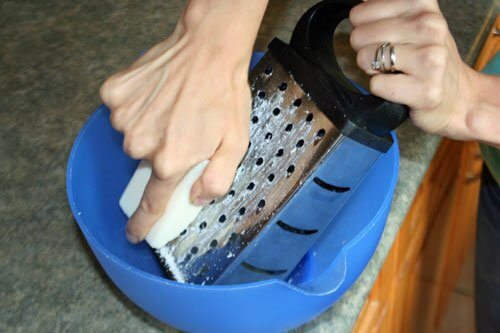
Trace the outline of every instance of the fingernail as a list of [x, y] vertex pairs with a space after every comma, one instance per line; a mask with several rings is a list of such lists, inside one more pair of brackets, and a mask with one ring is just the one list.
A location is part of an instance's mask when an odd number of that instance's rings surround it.
[[129, 242], [133, 244], [137, 244], [139, 241], [138, 237], [135, 236], [131, 234], [127, 231], [126, 233], [126, 237]]
[[211, 200], [204, 199], [197, 197], [194, 203], [195, 204], [193, 205], [202, 206], [209, 204]]

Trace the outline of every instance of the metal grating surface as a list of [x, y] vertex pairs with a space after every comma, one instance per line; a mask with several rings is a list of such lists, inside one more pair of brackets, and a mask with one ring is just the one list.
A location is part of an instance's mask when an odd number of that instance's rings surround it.
[[274, 213], [279, 209], [302, 183], [335, 143], [340, 134], [334, 126], [292, 79], [285, 69], [268, 52], [252, 71], [250, 77], [253, 101], [250, 129], [250, 147], [237, 172], [232, 188], [228, 194], [204, 208], [195, 221], [180, 236], [156, 252], [168, 272], [176, 271], [175, 278], [192, 283], [211, 284], [238, 255], [244, 247], [248, 246]]

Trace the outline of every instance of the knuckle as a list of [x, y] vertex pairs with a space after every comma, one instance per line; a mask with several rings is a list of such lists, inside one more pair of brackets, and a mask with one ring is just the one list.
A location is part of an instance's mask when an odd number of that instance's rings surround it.
[[368, 60], [370, 56], [368, 53], [368, 48], [364, 48], [360, 50], [359, 50], [357, 54], [356, 59], [358, 65], [364, 72], [369, 73], [371, 68]]
[[111, 110], [110, 119], [111, 124], [113, 127], [114, 128], [119, 131], [123, 131], [124, 127], [123, 111], [125, 111], [121, 108], [119, 108]]
[[359, 5], [352, 8], [349, 14], [349, 19], [352, 25], [355, 26], [359, 23], [361, 18], [362, 12], [360, 5]]
[[[135, 221], [131, 220], [127, 223], [126, 227], [127, 233], [137, 236], [138, 238], [142, 240], [144, 237], [144, 233], [140, 225]], [[138, 208], [140, 209], [140, 205]]]
[[430, 84], [432, 85], [427, 85], [424, 91], [424, 97], [426, 101], [429, 108], [433, 108], [440, 104], [443, 98], [443, 89], [441, 85], [437, 84]]
[[201, 180], [202, 182], [203, 188], [211, 194], [217, 196], [221, 196], [225, 194], [229, 189], [230, 183], [224, 179], [224, 175], [221, 175], [214, 172], [210, 172], [208, 173], [204, 173]]
[[102, 100], [105, 104], [113, 105], [119, 100], [120, 96], [120, 90], [118, 86], [118, 80], [116, 76], [112, 76], [106, 80], [101, 86], [99, 90], [99, 93]]
[[420, 60], [424, 67], [431, 67], [432, 69], [444, 67], [446, 64], [447, 59], [446, 49], [441, 46], [430, 46], [423, 49], [421, 54], [421, 58]]
[[140, 204], [139, 209], [146, 214], [152, 216], [158, 216], [162, 214], [163, 212], [163, 207], [161, 207], [158, 203], [153, 200], [145, 193], [142, 199]]
[[141, 144], [141, 140], [139, 136], [133, 131], [129, 131], [125, 133], [123, 144], [123, 150], [124, 150], [126, 154], [135, 159], [139, 159], [143, 157], [143, 145]]
[[206, 4], [203, 4], [203, 2], [189, 2], [186, 8], [184, 16], [185, 25], [188, 26], [193, 26], [191, 25], [196, 24], [199, 22], [205, 17], [206, 13]]
[[167, 180], [172, 178], [179, 173], [179, 167], [175, 164], [174, 159], [166, 156], [172, 156], [167, 153], [162, 154], [158, 154], [154, 157], [153, 162], [153, 169], [155, 174], [158, 179], [163, 180]]
[[359, 29], [361, 28], [356, 28], [351, 32], [350, 39], [350, 43], [353, 49], [357, 51], [360, 47], [362, 36], [362, 31]]
[[380, 80], [380, 75], [376, 75], [370, 79], [370, 91], [375, 95], [380, 95], [381, 91], [382, 93], [382, 88]]
[[422, 36], [435, 41], [443, 41], [446, 36], [447, 32], [447, 25], [445, 19], [441, 15], [434, 13], [425, 13], [416, 17], [414, 24], [415, 24], [415, 31]]

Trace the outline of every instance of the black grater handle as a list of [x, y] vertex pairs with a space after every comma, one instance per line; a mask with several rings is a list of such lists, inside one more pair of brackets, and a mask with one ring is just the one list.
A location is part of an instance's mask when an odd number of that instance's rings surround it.
[[336, 28], [344, 19], [348, 18], [350, 9], [361, 2], [357, 0], [327, 0], [319, 3], [308, 10], [299, 20], [294, 30], [289, 46], [278, 39], [274, 39], [269, 46], [269, 50], [290, 72], [306, 93], [310, 94], [312, 99], [318, 106], [330, 119], [342, 133], [370, 147], [383, 151], [388, 150], [393, 143], [389, 133], [403, 123], [408, 117], [408, 107], [398, 104], [392, 103], [372, 95], [364, 95], [345, 77], [336, 60], [333, 43], [333, 37]]

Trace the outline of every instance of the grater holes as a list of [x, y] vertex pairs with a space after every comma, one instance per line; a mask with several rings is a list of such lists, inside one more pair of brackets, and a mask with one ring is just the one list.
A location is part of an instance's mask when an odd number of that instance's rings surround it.
[[199, 229], [202, 230], [206, 228], [207, 226], [207, 222], [205, 221], [203, 222], [199, 225]]
[[215, 199], [213, 200], [209, 203], [209, 205], [213, 205], [215, 203]]
[[295, 167], [292, 163], [292, 165], [289, 165], [287, 169], [287, 177], [288, 177], [295, 171]]
[[278, 150], [276, 154], [277, 157], [279, 157], [283, 156], [284, 152], [285, 151], [281, 148], [279, 149]]
[[278, 116], [280, 114], [281, 110], [278, 108], [274, 108], [273, 113], [273, 115]]
[[234, 197], [235, 195], [235, 191], [234, 190], [230, 190], [228, 193], [228, 195]]
[[258, 204], [257, 206], [260, 210], [261, 209], [265, 207], [266, 203], [264, 199], [261, 199]]
[[249, 142], [248, 146], [248, 150], [250, 148], [252, 144], [250, 140]]
[[247, 187], [247, 190], [251, 190], [250, 191], [254, 189], [255, 185], [255, 183], [251, 182], [250, 182]]
[[264, 161], [262, 157], [259, 157], [256, 162], [256, 165], [260, 166], [261, 165], [262, 165]]
[[192, 257], [192, 255], [191, 254], [187, 254], [185, 257], [184, 262], [188, 262]]
[[263, 99], [267, 96], [266, 95], [265, 91], [261, 91], [258, 93], [258, 97], [262, 99]]
[[217, 246], [218, 242], [216, 239], [213, 239], [210, 243], [210, 245], [208, 245], [212, 248], [215, 248]]
[[287, 132], [290, 132], [293, 128], [293, 124], [289, 123], [285, 128], [286, 133]]
[[293, 102], [293, 106], [298, 107], [302, 104], [302, 99], [299, 98], [297, 99]]
[[238, 212], [240, 216], [244, 215], [246, 211], [246, 208], [245, 207], [241, 207]]
[[227, 219], [225, 214], [223, 214], [219, 217], [218, 221], [221, 223], [224, 223], [226, 220]]
[[231, 234], [229, 238], [230, 241], [234, 241], [238, 238], [238, 234], [234, 232], [232, 233]]
[[258, 123], [259, 119], [258, 116], [253, 116], [251, 120], [253, 124], [254, 124]]
[[269, 176], [268, 174], [268, 180], [269, 182], [273, 182], [275, 178], [275, 176], [272, 172]]
[[183, 236], [187, 234], [187, 229], [184, 229], [180, 234], [180, 236]]
[[320, 129], [316, 134], [316, 139], [319, 140], [323, 138], [325, 134], [325, 130], [324, 129]]
[[266, 133], [265, 138], [267, 140], [271, 140], [273, 135], [271, 134], [273, 133], [270, 132]]
[[297, 140], [296, 147], [299, 148], [303, 147], [304, 143], [304, 140], [302, 139], [301, 138], [298, 142]]
[[192, 247], [190, 251], [192, 255], [193, 254], [197, 254], [198, 252], [198, 247], [194, 246], [195, 247]]
[[268, 75], [272, 74], [273, 70], [274, 69], [270, 66], [267, 66], [264, 71], [265, 74]]
[[286, 82], [282, 82], [278, 87], [279, 90], [281, 91], [285, 91], [287, 88], [287, 84]]
[[309, 113], [306, 118], [306, 122], [310, 122], [312, 121], [314, 116], [313, 115], [312, 113]]

